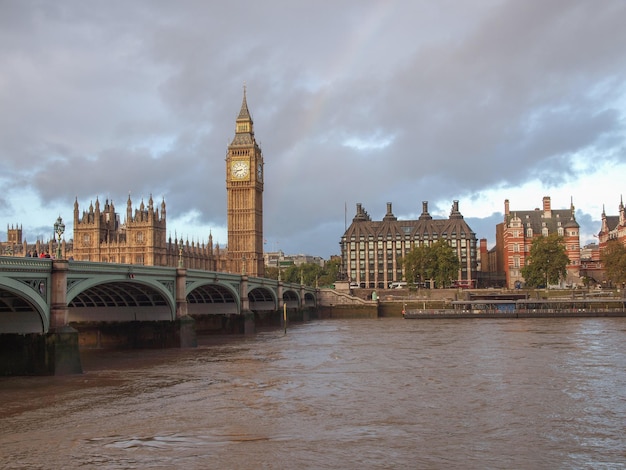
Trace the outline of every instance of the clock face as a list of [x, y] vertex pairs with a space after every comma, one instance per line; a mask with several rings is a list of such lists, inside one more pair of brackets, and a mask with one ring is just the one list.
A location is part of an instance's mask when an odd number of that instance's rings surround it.
[[257, 176], [259, 180], [262, 180], [263, 172], [263, 165], [260, 163], [259, 162], [257, 169]]
[[234, 178], [241, 179], [246, 178], [249, 174], [249, 167], [248, 162], [239, 160], [232, 162], [231, 169], [231, 173]]

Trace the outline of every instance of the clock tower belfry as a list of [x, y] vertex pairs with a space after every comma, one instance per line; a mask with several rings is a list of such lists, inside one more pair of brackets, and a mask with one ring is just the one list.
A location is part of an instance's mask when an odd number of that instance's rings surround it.
[[255, 140], [253, 122], [248, 109], [245, 85], [240, 113], [236, 120], [235, 136], [228, 148], [226, 163], [227, 210], [229, 271], [235, 273], [244, 273], [251, 276], [264, 277], [263, 238], [263, 189], [264, 167], [262, 152]]

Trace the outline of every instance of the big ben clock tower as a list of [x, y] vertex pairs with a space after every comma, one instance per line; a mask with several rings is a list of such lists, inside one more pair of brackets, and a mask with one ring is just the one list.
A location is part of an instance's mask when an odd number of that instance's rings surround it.
[[263, 240], [263, 184], [264, 168], [262, 152], [255, 140], [254, 135], [253, 122], [248, 109], [246, 97], [246, 90], [244, 86], [243, 99], [241, 109], [236, 121], [236, 127], [234, 139], [228, 147], [226, 162], [227, 208], [228, 228], [228, 245], [229, 271], [237, 273], [244, 273], [251, 276], [264, 277]]

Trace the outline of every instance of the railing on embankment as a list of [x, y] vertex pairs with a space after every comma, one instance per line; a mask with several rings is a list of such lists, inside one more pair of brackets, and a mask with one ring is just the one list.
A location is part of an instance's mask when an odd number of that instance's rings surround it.
[[551, 318], [578, 318], [601, 317], [626, 317], [626, 309], [602, 309], [578, 310], [574, 309], [570, 310], [531, 310], [509, 311], [473, 311], [449, 309], [420, 309], [414, 310], [408, 309], [404, 317], [408, 319], [479, 319], [483, 318], [498, 319]]

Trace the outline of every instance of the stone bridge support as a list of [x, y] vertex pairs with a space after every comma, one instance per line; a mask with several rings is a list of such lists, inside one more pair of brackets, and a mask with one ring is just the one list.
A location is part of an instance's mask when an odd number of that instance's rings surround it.
[[179, 267], [176, 271], [176, 316], [175, 325], [180, 341], [180, 347], [183, 348], [197, 347], [197, 338], [195, 325], [195, 321], [188, 313], [188, 305], [186, 297], [187, 271], [185, 268]]
[[277, 287], [277, 300], [278, 310], [280, 317], [281, 324], [281, 328], [286, 329], [286, 323], [285, 325], [286, 320], [283, 313], [284, 307], [285, 302], [283, 298], [283, 294], [284, 286], [282, 281], [279, 276]]
[[244, 317], [244, 334], [254, 334], [256, 331], [256, 327], [255, 323], [254, 314], [250, 309], [250, 305], [248, 295], [248, 276], [244, 273], [241, 278], [240, 289], [239, 293], [241, 305], [241, 313]]
[[302, 312], [302, 321], [309, 321], [310, 319], [310, 314], [309, 310], [306, 305], [306, 300], [305, 295], [306, 297], [305, 286], [301, 284], [299, 293], [300, 299], [300, 309]]
[[46, 356], [44, 360], [47, 370], [54, 375], [77, 374], [82, 373], [79, 350], [78, 331], [68, 325], [67, 288], [67, 278], [69, 267], [68, 260], [55, 260], [52, 265], [51, 280], [50, 329], [45, 336], [46, 349]]

